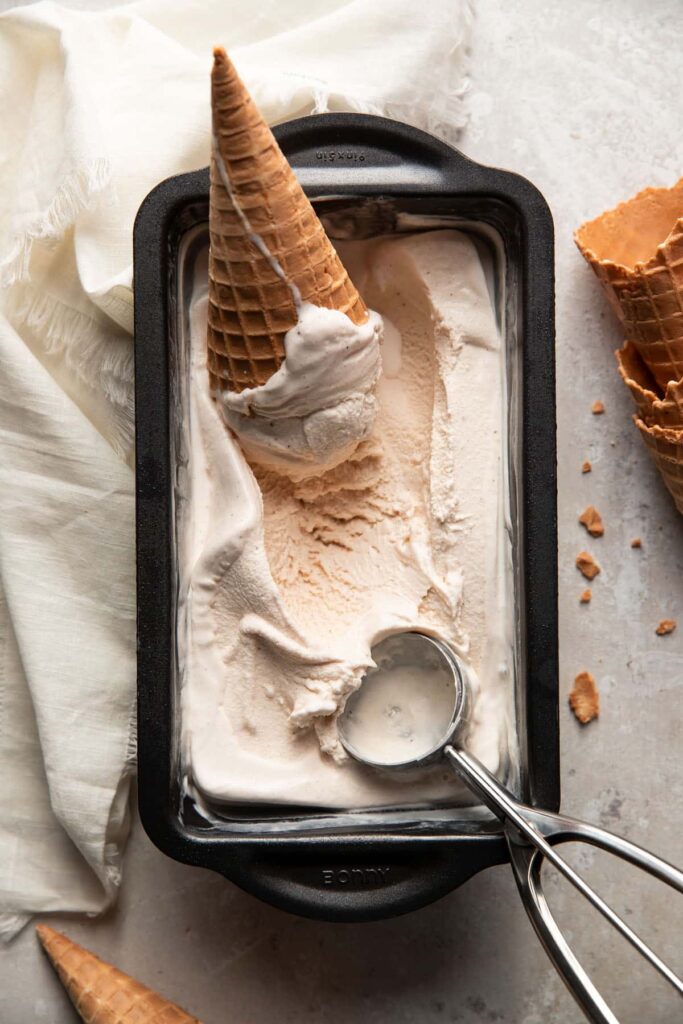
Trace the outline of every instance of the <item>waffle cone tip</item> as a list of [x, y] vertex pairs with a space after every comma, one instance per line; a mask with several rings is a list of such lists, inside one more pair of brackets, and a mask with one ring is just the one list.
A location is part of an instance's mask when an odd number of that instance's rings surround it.
[[222, 129], [228, 126], [234, 115], [239, 112], [240, 105], [249, 102], [249, 95], [225, 49], [221, 46], [216, 46], [213, 51], [213, 62], [211, 72], [211, 99], [212, 129], [219, 147], [225, 159], [229, 158], [229, 153], [225, 152], [222, 143]]
[[213, 63], [211, 75], [213, 96], [212, 97], [212, 103], [215, 112], [215, 88], [232, 80], [241, 84], [240, 80], [235, 68], [226, 51], [222, 46], [216, 46], [213, 51]]
[[72, 940], [53, 928], [44, 924], [38, 924], [35, 929], [40, 942], [44, 950], [53, 964], [54, 964], [57, 951], [56, 947], [68, 944], [72, 944]]
[[49, 959], [58, 972], [62, 975], [62, 958], [65, 953], [74, 952], [79, 953], [92, 962], [100, 965], [104, 968], [109, 967], [94, 954], [80, 946], [66, 935], [45, 924], [38, 924], [35, 929], [40, 942]]

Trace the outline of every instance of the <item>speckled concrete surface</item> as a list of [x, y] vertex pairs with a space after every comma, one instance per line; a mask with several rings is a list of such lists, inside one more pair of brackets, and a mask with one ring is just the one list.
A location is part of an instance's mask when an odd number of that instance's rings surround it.
[[[473, 53], [472, 119], [461, 146], [472, 158], [524, 173], [545, 193], [554, 214], [557, 238], [557, 296], [563, 809], [593, 819], [682, 863], [681, 698], [683, 687], [683, 526], [630, 422], [630, 399], [615, 373], [612, 351], [620, 341], [619, 330], [570, 237], [574, 226], [648, 184], [671, 184], [683, 171], [679, 105], [683, 87], [683, 28], [680, 0], [618, 0], [559, 2], [486, 0], [478, 4]], [[216, 876], [175, 864], [156, 852], [136, 825], [128, 853], [124, 888], [118, 909], [99, 922], [60, 918], [55, 922], [89, 947], [187, 1006], [207, 1024], [323, 1021], [329, 1024], [406, 1022], [480, 1024], [578, 1024], [583, 1019], [547, 962], [528, 924], [508, 868], [496, 868], [472, 880], [442, 902], [404, 919], [362, 926], [333, 926], [296, 919], [258, 903]], [[565, 883], [549, 879], [550, 900], [572, 941], [624, 1022], [671, 1024], [681, 1011], [663, 983], [640, 967], [634, 954], [609, 934], [593, 911], [580, 911]], [[69, 1023], [75, 1016], [28, 929], [0, 957], [0, 1019], [6, 1024]], [[578, 861], [607, 897], [674, 963], [681, 950], [680, 909], [657, 884], [584, 851]], [[575, 672], [592, 670], [600, 685], [603, 711], [600, 720], [582, 730], [567, 711], [566, 698]], [[591, 549], [602, 566], [589, 607], [577, 603], [584, 583], [572, 563], [583, 547]], [[596, 504], [606, 523], [605, 538], [590, 540], [576, 520], [586, 504]], [[678, 632], [661, 639], [653, 631], [663, 616], [682, 620]], [[606, 405], [605, 416], [592, 417], [589, 406], [599, 397]], [[587, 457], [594, 471], [584, 476], [579, 469]], [[642, 550], [630, 549], [633, 536], [642, 537]]]

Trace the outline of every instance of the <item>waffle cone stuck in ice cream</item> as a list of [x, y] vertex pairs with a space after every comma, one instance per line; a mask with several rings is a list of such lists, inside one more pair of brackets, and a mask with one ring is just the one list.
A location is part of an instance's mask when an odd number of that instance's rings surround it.
[[202, 1024], [197, 1019], [124, 973], [103, 961], [62, 934], [44, 924], [36, 928], [40, 940], [62, 983], [82, 1020], [89, 1024]]
[[208, 347], [208, 367], [212, 389], [238, 391], [266, 383], [285, 359], [285, 333], [297, 324], [299, 300], [342, 311], [357, 325], [366, 322], [368, 312], [274, 137], [222, 48], [215, 48], [212, 75], [212, 108], [213, 130], [210, 189], [210, 225]]
[[627, 340], [634, 344], [659, 386], [664, 390], [669, 381], [683, 379], [683, 178], [671, 188], [647, 188], [633, 198], [580, 227], [575, 234], [576, 244], [598, 277], [622, 325]]

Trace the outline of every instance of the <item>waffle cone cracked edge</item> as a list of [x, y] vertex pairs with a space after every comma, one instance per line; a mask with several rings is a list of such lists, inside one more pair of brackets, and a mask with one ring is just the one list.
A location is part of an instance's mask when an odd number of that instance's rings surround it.
[[215, 48], [212, 75], [213, 140], [210, 179], [210, 216], [209, 299], [207, 336], [209, 377], [212, 390], [240, 390], [265, 384], [285, 359], [284, 336], [299, 320], [292, 284], [305, 302], [342, 311], [357, 324], [365, 322], [368, 312], [280, 148], [222, 48]]
[[636, 424], [657, 466], [667, 488], [671, 494], [679, 512], [683, 514], [683, 430], [666, 429], [656, 425], [648, 426], [639, 417], [635, 417]]
[[620, 374], [626, 385], [629, 389], [638, 409], [638, 415], [646, 425], [672, 429], [683, 429], [683, 380], [669, 382], [662, 398], [657, 384], [636, 348], [631, 342], [627, 342], [624, 347], [615, 353]]
[[64, 935], [45, 925], [39, 925], [36, 929], [41, 943], [79, 1015], [86, 1024], [202, 1024], [197, 1019], [148, 988], [75, 943]]
[[669, 382], [683, 379], [683, 178], [671, 188], [647, 188], [633, 198], [580, 227], [575, 234], [576, 244], [602, 284], [613, 308], [622, 324], [626, 339], [634, 344], [659, 386], [664, 390]]
[[636, 348], [631, 342], [627, 342], [616, 354], [620, 373], [636, 404], [638, 411], [634, 418], [637, 427], [656, 464], [666, 486], [673, 498], [679, 512], [683, 513], [683, 380], [669, 382], [662, 398], [660, 389]]
[[638, 410], [634, 420], [679, 511], [683, 514], [683, 177], [672, 188], [647, 188], [634, 197], [581, 226], [574, 235], [576, 244], [600, 281], [624, 331], [626, 342], [616, 354], [620, 374], [630, 392]]

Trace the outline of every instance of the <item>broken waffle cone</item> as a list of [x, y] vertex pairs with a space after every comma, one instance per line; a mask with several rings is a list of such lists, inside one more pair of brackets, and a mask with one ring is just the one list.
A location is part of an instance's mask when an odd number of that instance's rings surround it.
[[576, 244], [598, 277], [623, 327], [626, 339], [633, 343], [658, 384], [664, 390], [669, 381], [683, 379], [683, 178], [671, 188], [647, 188], [633, 198], [580, 227], [575, 234]]
[[627, 342], [616, 354], [620, 373], [638, 407], [638, 414], [633, 418], [641, 434], [679, 511], [683, 513], [683, 380], [668, 382], [663, 396], [660, 388], [633, 343]]
[[631, 342], [627, 342], [624, 347], [615, 353], [622, 378], [629, 389], [638, 408], [638, 415], [646, 425], [672, 429], [683, 428], [683, 380], [669, 382], [662, 397], [658, 386], [636, 348]]
[[208, 340], [208, 365], [211, 389], [239, 391], [266, 383], [285, 359], [284, 336], [297, 322], [299, 301], [343, 311], [356, 325], [366, 321], [368, 313], [301, 186], [223, 48], [215, 48], [212, 75], [212, 103], [213, 135], [210, 180], [210, 226]]
[[45, 925], [38, 925], [36, 931], [45, 950], [80, 1017], [87, 1024], [201, 1024], [197, 1019], [124, 973], [103, 961], [62, 934]]
[[675, 429], [662, 427], [655, 424], [651, 425], [646, 424], [641, 418], [636, 417], [635, 422], [656, 463], [666, 486], [673, 498], [679, 512], [683, 513], [683, 428]]
[[670, 381], [667, 386], [664, 397], [653, 404], [653, 422], [661, 427], [683, 428], [683, 379], [676, 381]]

